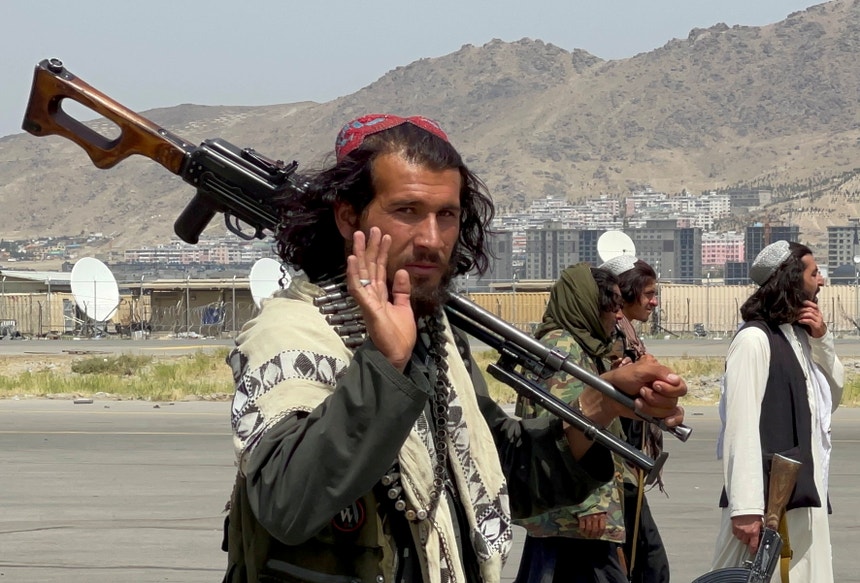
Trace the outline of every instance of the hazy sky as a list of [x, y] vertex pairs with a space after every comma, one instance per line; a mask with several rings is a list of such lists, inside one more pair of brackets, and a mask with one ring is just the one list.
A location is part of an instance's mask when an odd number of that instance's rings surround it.
[[59, 57], [72, 73], [134, 111], [190, 103], [210, 105], [262, 105], [310, 100], [322, 102], [357, 91], [391, 70], [425, 57], [438, 57], [457, 51], [464, 43], [479, 46], [495, 38], [507, 41], [535, 38], [570, 51], [578, 47], [606, 60], [624, 58], [659, 47], [674, 38], [685, 38], [692, 28], [724, 23], [758, 26], [780, 21], [790, 13], [818, 3], [813, 0], [445, 0], [419, 3], [406, 0], [206, 0], [194, 2], [181, 0], [0, 0], [0, 136], [19, 133], [35, 64], [45, 58]]

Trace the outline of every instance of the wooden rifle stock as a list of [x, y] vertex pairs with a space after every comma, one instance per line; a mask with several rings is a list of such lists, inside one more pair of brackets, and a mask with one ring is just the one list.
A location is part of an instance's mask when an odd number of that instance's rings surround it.
[[795, 486], [798, 472], [802, 464], [798, 461], [775, 454], [772, 460], [769, 483], [766, 511], [764, 522], [765, 528], [778, 531], [780, 521], [785, 511], [786, 506]]
[[[192, 145], [177, 137], [106, 96], [68, 71], [59, 59], [45, 59], [36, 66], [28, 105], [22, 126], [24, 130], [36, 136], [59, 135], [75, 142], [85, 150], [96, 167], [104, 169], [110, 168], [131, 155], [138, 154], [151, 158], [175, 174], [181, 173], [188, 154], [194, 149]], [[63, 101], [69, 98], [101, 115], [117, 125], [121, 133], [114, 139], [107, 138], [75, 119], [63, 110]]]
[[[264, 231], [276, 229], [279, 215], [271, 203], [279, 196], [289, 196], [305, 188], [294, 176], [297, 164], [270, 159], [249, 148], [241, 149], [221, 139], [204, 140], [198, 147], [176, 136], [111, 99], [69, 72], [58, 59], [45, 59], [36, 67], [29, 101], [22, 128], [36, 136], [58, 135], [73, 141], [83, 148], [97, 167], [104, 169], [112, 167], [129, 156], [138, 154], [152, 159], [197, 188], [197, 192], [173, 225], [176, 234], [187, 243], [196, 244], [200, 234], [217, 213], [223, 213], [228, 230], [244, 239], [265, 238]], [[117, 126], [121, 133], [112, 140], [80, 122], [63, 110], [63, 103], [68, 98], [102, 115]], [[254, 227], [253, 234], [245, 233], [243, 225]]]
[[[772, 458], [768, 488], [768, 497], [766, 505], [763, 527], [757, 552], [750, 563], [750, 572], [746, 583], [768, 583], [780, 565], [783, 555], [790, 556], [790, 549], [784, 548], [788, 541], [782, 539], [780, 532], [780, 524], [783, 518], [787, 504], [795, 487], [798, 472], [802, 464], [798, 461], [783, 456], [775, 453]], [[787, 570], [787, 564], [782, 566]]]
[[779, 564], [784, 542], [778, 532], [780, 522], [784, 514], [786, 506], [794, 489], [798, 472], [802, 464], [798, 461], [774, 453], [772, 461], [768, 486], [768, 494], [763, 527], [758, 550], [752, 561], [746, 561], [744, 567], [733, 567], [720, 569], [704, 574], [691, 583], [769, 583]]

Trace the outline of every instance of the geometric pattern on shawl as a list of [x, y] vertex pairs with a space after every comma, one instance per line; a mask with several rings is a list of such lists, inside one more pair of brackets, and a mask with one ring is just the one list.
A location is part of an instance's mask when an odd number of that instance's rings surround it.
[[[453, 477], [457, 482], [466, 484], [466, 489], [460, 489], [460, 496], [469, 500], [474, 512], [474, 518], [468, 517], [469, 540], [480, 566], [495, 557], [507, 557], [511, 551], [513, 540], [513, 532], [506, 481], [502, 481], [498, 491], [491, 495], [471, 454], [469, 433], [461, 404], [456, 391], [449, 382], [447, 391], [448, 417], [446, 440], [453, 454], [448, 458], [454, 469]], [[453, 562], [458, 560], [452, 555], [459, 552], [456, 545], [452, 548], [444, 537], [440, 537], [439, 563], [436, 567], [440, 583], [452, 583], [458, 580]], [[436, 450], [430, 426], [423, 411], [419, 416], [414, 427], [428, 453], [430, 459], [435, 459]], [[440, 503], [446, 506], [447, 494], [447, 489], [441, 493]], [[400, 478], [411, 482], [410, 476], [404, 475]], [[436, 522], [432, 513], [427, 519]]]
[[[513, 532], [507, 484], [501, 471], [498, 453], [488, 427], [482, 417], [469, 373], [447, 320], [443, 314], [444, 332], [448, 366], [447, 392], [448, 418], [446, 436], [449, 462], [468, 526], [468, 541], [474, 549], [484, 583], [499, 583], [502, 567], [512, 547]], [[427, 533], [415, 532], [425, 545], [418, 549], [423, 569], [432, 564], [434, 571], [426, 574], [429, 583], [460, 583], [465, 574], [458, 556], [447, 498], [448, 491], [443, 487], [439, 504], [426, 520], [433, 525], [434, 536], [426, 537]], [[430, 484], [433, 479], [431, 461], [436, 456], [433, 439], [423, 433], [428, 423], [421, 417], [414, 427], [423, 455], [411, 447], [409, 438], [399, 456], [406, 499], [417, 508], [426, 507], [430, 488], [419, 484]]]
[[[472, 545], [481, 564], [494, 554], [505, 556], [509, 554], [512, 544], [513, 533], [506, 482], [503, 482], [499, 492], [489, 493], [477, 467], [470, 454], [469, 433], [464, 430], [449, 432], [454, 437], [453, 446], [455, 457], [452, 461], [458, 464], [468, 484], [469, 492], [468, 496], [473, 505], [477, 529], [470, 529]], [[449, 429], [463, 424], [463, 412], [455, 391], [449, 391]]]
[[242, 441], [244, 452], [249, 452], [265, 430], [264, 424], [268, 425], [277, 420], [265, 419], [256, 404], [258, 399], [267, 393], [271, 388], [288, 379], [302, 379], [315, 381], [328, 386], [335, 387], [337, 381], [346, 371], [348, 364], [340, 359], [307, 351], [295, 350], [282, 351], [253, 370], [248, 370], [248, 357], [237, 349], [233, 349], [228, 356], [227, 361], [233, 372], [235, 390], [231, 413], [231, 422], [235, 437]]

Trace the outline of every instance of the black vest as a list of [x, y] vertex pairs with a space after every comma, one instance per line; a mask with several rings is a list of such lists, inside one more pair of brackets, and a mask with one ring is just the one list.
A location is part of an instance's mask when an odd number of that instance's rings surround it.
[[[797, 483], [786, 508], [821, 507], [821, 498], [815, 486], [811, 435], [812, 425], [807, 393], [806, 377], [790, 343], [778, 326], [761, 321], [749, 321], [741, 329], [751, 326], [761, 329], [768, 337], [771, 352], [767, 384], [762, 402], [759, 423], [764, 475], [764, 499], [767, 501], [771, 461], [775, 453], [802, 462], [797, 478]], [[728, 500], [724, 486], [720, 500], [720, 507], [728, 507]]]

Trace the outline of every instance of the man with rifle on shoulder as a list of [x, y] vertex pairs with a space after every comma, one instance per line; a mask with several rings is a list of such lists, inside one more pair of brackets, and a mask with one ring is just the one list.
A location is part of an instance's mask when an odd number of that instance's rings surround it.
[[[244, 328], [231, 359], [237, 381], [233, 420], [241, 467], [232, 501], [228, 532], [230, 581], [245, 581], [265, 571], [283, 579], [314, 580], [315, 574], [344, 575], [363, 581], [498, 581], [511, 543], [511, 515], [531, 515], [549, 506], [578, 500], [612, 476], [612, 457], [578, 431], [550, 418], [517, 422], [493, 403], [461, 337], [448, 326], [442, 307], [452, 277], [488, 265], [484, 244], [493, 206], [480, 181], [468, 170], [440, 127], [426, 118], [368, 115], [347, 123], [336, 139], [336, 163], [308, 179], [304, 193], [283, 198], [277, 239], [280, 258], [303, 272], [282, 295], [266, 302], [260, 315]], [[676, 401], [686, 386], [660, 366], [608, 372], [605, 379], [642, 399], [641, 406], [677, 425], [683, 418]], [[346, 346], [312, 303], [325, 295], [324, 284], [345, 274], [348, 295], [359, 306], [352, 311], [366, 328], [365, 340], [355, 347]], [[625, 410], [597, 391], [586, 391], [580, 399], [582, 412], [603, 427]], [[298, 361], [316, 362], [310, 374], [298, 374]]]
[[[274, 229], [280, 259], [302, 272], [287, 288], [265, 302], [259, 315], [245, 326], [229, 359], [236, 382], [231, 419], [239, 468], [224, 529], [228, 564], [224, 581], [498, 583], [512, 542], [512, 516], [530, 516], [554, 505], [575, 504], [613, 475], [611, 453], [582, 429], [556, 419], [515, 420], [492, 400], [461, 334], [451, 327], [443, 309], [452, 277], [488, 267], [485, 240], [494, 208], [482, 182], [468, 169], [440, 126], [427, 118], [369, 114], [347, 123], [336, 139], [335, 162], [295, 186], [289, 167], [214, 139], [196, 148], [113, 102], [66, 71], [59, 61], [46, 61], [38, 67], [24, 128], [37, 135], [59, 134], [77, 141], [99, 167], [109, 167], [131, 153], [145, 154], [200, 188], [176, 228], [191, 242], [217, 211], [242, 219], [257, 230]], [[684, 418], [676, 400], [686, 392], [684, 381], [660, 365], [644, 362], [605, 373], [602, 378], [635, 399], [636, 411], [599, 391], [586, 387], [578, 402], [583, 415], [602, 428], [620, 415], [648, 414], [677, 430]], [[70, 97], [111, 118], [124, 133], [114, 141], [96, 139], [57, 110], [57, 101]]]

